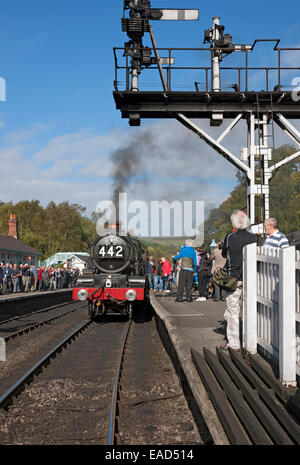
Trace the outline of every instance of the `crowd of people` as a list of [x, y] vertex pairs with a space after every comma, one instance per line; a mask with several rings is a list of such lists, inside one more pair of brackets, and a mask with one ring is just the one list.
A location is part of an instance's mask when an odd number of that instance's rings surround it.
[[174, 274], [173, 269], [169, 261], [164, 257], [159, 258], [156, 265], [154, 262], [152, 256], [147, 258], [145, 268], [145, 272], [147, 277], [149, 289], [154, 291], [158, 290], [161, 291], [165, 290], [165, 292], [170, 292], [170, 284], [173, 279], [174, 281]]
[[[223, 242], [219, 242], [216, 248], [211, 253], [201, 248], [195, 250], [193, 241], [188, 240], [177, 255], [172, 257], [173, 261], [173, 266], [163, 257], [158, 260], [157, 267], [150, 256], [147, 262], [147, 274], [150, 289], [157, 290], [157, 283], [161, 284], [159, 290], [169, 292], [171, 282], [176, 283], [176, 297], [175, 302], [182, 302], [184, 292], [186, 296], [186, 301], [193, 302], [193, 289], [198, 288], [200, 296], [194, 300], [198, 302], [204, 301], [208, 298], [212, 298], [216, 301], [226, 301], [226, 307], [224, 318], [226, 322], [226, 333], [227, 343], [220, 347], [226, 351], [229, 347], [235, 350], [240, 350], [239, 321], [239, 316], [241, 308], [243, 284], [243, 271], [242, 267], [243, 249], [247, 244], [258, 243], [258, 237], [250, 232], [250, 219], [243, 211], [237, 210], [231, 214], [232, 232], [226, 235]], [[278, 230], [276, 218], [265, 219], [264, 227], [267, 237], [262, 245], [266, 247], [287, 248], [289, 244], [287, 237]], [[228, 279], [235, 282], [235, 286], [227, 290], [224, 285], [218, 285], [213, 278], [217, 268], [225, 271]]]
[[[149, 289], [158, 292], [170, 292], [172, 285], [176, 286], [179, 293], [179, 298], [175, 301], [182, 300], [182, 295], [185, 287], [187, 290], [188, 301], [192, 301], [192, 293], [193, 289], [199, 289], [199, 297], [197, 301], [207, 300], [205, 298], [214, 298], [214, 300], [224, 300], [220, 289], [213, 286], [211, 278], [215, 268], [218, 266], [224, 267], [226, 261], [221, 255], [222, 245], [221, 241], [211, 255], [202, 248], [198, 248], [196, 253], [188, 240], [177, 256], [173, 256], [172, 264], [164, 257], [159, 258], [155, 264], [152, 256], [147, 258], [146, 267], [146, 273]], [[189, 264], [189, 259], [194, 260]], [[195, 253], [195, 259], [192, 258]]]
[[18, 264], [4, 263], [3, 260], [0, 264], [0, 294], [19, 293], [23, 292], [48, 291], [71, 287], [79, 274], [79, 269], [74, 269], [70, 270], [65, 268], [43, 267], [44, 266], [38, 267], [27, 263], [16, 265]]
[[[161, 257], [155, 264], [152, 256], [147, 258], [145, 270], [149, 288], [155, 292], [170, 292], [172, 283], [176, 286], [176, 297], [175, 302], [182, 302], [184, 292], [189, 303], [193, 301], [193, 290], [198, 288], [199, 296], [195, 301], [200, 302], [212, 297], [216, 301], [226, 301], [226, 307], [224, 318], [227, 324], [226, 329], [227, 343], [220, 348], [239, 350], [240, 345], [239, 330], [239, 315], [241, 308], [241, 303], [243, 284], [242, 265], [243, 249], [246, 245], [257, 242], [257, 236], [249, 232], [250, 221], [247, 215], [242, 211], [237, 210], [230, 215], [233, 231], [226, 235], [223, 242], [219, 242], [212, 254], [203, 248], [195, 249], [193, 241], [188, 240], [177, 255], [173, 256], [169, 262], [165, 257]], [[72, 287], [79, 274], [79, 269], [70, 270], [65, 268], [39, 267], [26, 263], [18, 265], [0, 262], [0, 294], [54, 290]], [[264, 221], [264, 226], [267, 237], [262, 246], [282, 248], [289, 247], [289, 242], [285, 235], [278, 230], [276, 219], [270, 218]], [[235, 279], [236, 285], [234, 289], [229, 291], [218, 285], [213, 278], [216, 269], [224, 269], [229, 277]]]

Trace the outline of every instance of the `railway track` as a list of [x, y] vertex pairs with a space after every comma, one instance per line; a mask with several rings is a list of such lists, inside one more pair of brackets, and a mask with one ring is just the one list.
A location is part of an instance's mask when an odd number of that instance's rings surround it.
[[[206, 444], [205, 431], [188, 410], [187, 403], [180, 389], [173, 390], [176, 381], [169, 362], [158, 343], [155, 325], [142, 317], [141, 321], [106, 318], [97, 322], [81, 317], [87, 314], [84, 304], [73, 303], [67, 312], [61, 312], [61, 305], [3, 322], [0, 327], [10, 331], [6, 336], [7, 340], [14, 340], [16, 335], [25, 334], [34, 329], [70, 317], [67, 329], [55, 344], [7, 387], [0, 397], [0, 414], [8, 431], [13, 430], [8, 439], [0, 436], [0, 444], [32, 444], [39, 436], [38, 444], [100, 444], [105, 445], [156, 444]], [[288, 414], [270, 389], [266, 389], [237, 354], [233, 353], [228, 354], [218, 353], [219, 360], [208, 351], [204, 350], [206, 363], [197, 353], [193, 353], [193, 358], [200, 376], [220, 417], [232, 444], [300, 444], [299, 426]], [[42, 316], [50, 311], [60, 313], [30, 325], [30, 319]], [[254, 387], [254, 391], [243, 382], [237, 367]], [[46, 425], [43, 433], [39, 438], [41, 415]], [[49, 423], [56, 436], [48, 442]], [[240, 391], [230, 382], [223, 369], [227, 371]], [[25, 326], [14, 332], [10, 328], [16, 324]], [[57, 411], [63, 412], [56, 426]], [[81, 309], [76, 319], [71, 315]], [[28, 436], [27, 430], [34, 431], [32, 437]], [[34, 338], [38, 339], [40, 333], [36, 330]], [[76, 426], [78, 422], [83, 426], [79, 431]], [[248, 406], [257, 414], [255, 419]], [[73, 437], [65, 431], [74, 431]], [[277, 397], [283, 394], [278, 392]]]
[[[90, 325], [94, 323], [90, 319], [83, 322], [69, 334], [58, 344], [42, 358], [31, 368], [0, 397], [0, 408], [5, 409], [13, 403], [13, 399], [17, 397], [26, 387], [29, 383], [34, 381], [34, 377], [38, 375], [45, 368], [50, 364], [51, 360], [57, 356], [67, 345], [72, 343], [73, 340]], [[119, 354], [117, 362], [112, 391], [109, 410], [108, 425], [106, 437], [107, 437], [106, 445], [112, 445], [116, 443], [116, 436], [118, 412], [119, 390], [119, 385], [121, 374], [127, 337], [133, 320], [129, 320], [125, 326], [123, 335], [121, 339]], [[63, 314], [46, 321], [51, 321], [64, 315]], [[37, 326], [47, 323], [43, 322], [36, 325]], [[7, 337], [7, 339], [16, 335], [15, 334]], [[31, 327], [25, 329], [28, 331], [32, 329]], [[18, 334], [22, 333], [26, 330], [21, 330]]]
[[[156, 331], [154, 321], [144, 322], [144, 326], [131, 321], [125, 322], [121, 317], [114, 321], [108, 319], [99, 322], [83, 321], [67, 334], [46, 354], [0, 396], [0, 415], [6, 434], [0, 434], [0, 444], [95, 444], [110, 445], [122, 443], [128, 428], [126, 424], [127, 413], [126, 406], [132, 414], [135, 404], [125, 399], [128, 392], [128, 383], [134, 387], [134, 401], [144, 387], [141, 385], [139, 363], [144, 363], [144, 379], [148, 378], [148, 391], [142, 395], [147, 396], [155, 387], [148, 370], [156, 370], [161, 366], [171, 372], [173, 368], [167, 355], [155, 340], [151, 347], [147, 347], [145, 335], [149, 333], [148, 339], [151, 340]], [[182, 429], [182, 433], [191, 443], [202, 442], [178, 381], [177, 394], [163, 392], [161, 377], [163, 373], [156, 373], [160, 391], [156, 393], [157, 409], [161, 410], [161, 403], [180, 399], [182, 405], [185, 401], [186, 414], [191, 427]], [[145, 424], [145, 434], [142, 439], [152, 444], [153, 432], [148, 430], [148, 440], [146, 436], [149, 425]], [[171, 386], [174, 391], [176, 374], [175, 370], [169, 381], [168, 390]], [[172, 440], [165, 427], [163, 434], [166, 445]], [[136, 402], [137, 410], [141, 404], [154, 401], [151, 393], [151, 399]], [[137, 444], [134, 433], [129, 432], [131, 444]], [[136, 411], [134, 415], [140, 423], [145, 418]], [[169, 406], [166, 405], [166, 422], [170, 421]], [[157, 413], [153, 412], [152, 424], [157, 421]], [[149, 364], [149, 359], [156, 361], [156, 366]], [[140, 354], [136, 354], [135, 343], [140, 349]], [[179, 440], [177, 431], [177, 442], [184, 444], [185, 440]], [[130, 369], [131, 365], [135, 366], [134, 373]], [[146, 342], [142, 348], [140, 341]], [[53, 434], [49, 438], [49, 430]], [[172, 414], [176, 414], [175, 407]]]
[[107, 438], [106, 445], [113, 445], [117, 443], [116, 433], [118, 429], [118, 415], [119, 411], [118, 406], [119, 406], [120, 394], [119, 390], [124, 358], [126, 343], [131, 325], [133, 320], [129, 320], [125, 328], [123, 337], [121, 341], [120, 350], [115, 373], [112, 394], [109, 411], [109, 416]]
[[52, 358], [56, 357], [61, 350], [69, 344], [73, 340], [85, 329], [93, 322], [91, 320], [87, 320], [80, 324], [78, 328], [76, 328], [68, 335], [57, 345], [50, 351], [31, 368], [12, 386], [0, 397], [0, 408], [7, 408], [11, 403], [13, 398], [17, 396], [26, 386], [28, 384], [34, 380], [34, 376], [39, 374], [50, 362]]

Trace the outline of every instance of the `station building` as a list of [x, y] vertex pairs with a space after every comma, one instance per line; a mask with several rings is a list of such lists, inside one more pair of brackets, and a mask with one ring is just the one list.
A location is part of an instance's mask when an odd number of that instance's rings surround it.
[[25, 243], [18, 239], [18, 225], [16, 215], [11, 214], [9, 221], [9, 228], [8, 235], [0, 234], [0, 261], [4, 261], [6, 263], [18, 264], [23, 263], [27, 263], [31, 264], [38, 265], [40, 259], [41, 253], [37, 250]]

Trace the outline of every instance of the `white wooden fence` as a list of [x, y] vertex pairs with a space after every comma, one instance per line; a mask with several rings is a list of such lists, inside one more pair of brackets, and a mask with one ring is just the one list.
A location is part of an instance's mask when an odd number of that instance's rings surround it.
[[244, 288], [243, 297], [243, 345], [250, 353], [256, 353], [259, 345], [278, 361], [280, 378], [283, 384], [296, 386], [296, 374], [300, 377], [300, 254], [293, 246], [283, 249], [267, 247], [257, 247], [255, 243], [244, 247], [244, 258], [243, 263], [244, 277], [243, 284]]

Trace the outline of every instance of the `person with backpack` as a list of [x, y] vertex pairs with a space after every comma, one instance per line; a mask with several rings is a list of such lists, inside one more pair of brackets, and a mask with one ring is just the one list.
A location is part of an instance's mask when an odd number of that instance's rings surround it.
[[226, 292], [226, 309], [224, 314], [224, 318], [227, 323], [226, 328], [226, 333], [227, 343], [221, 346], [221, 349], [227, 350], [229, 348], [236, 350], [240, 350], [240, 335], [239, 316], [242, 306], [243, 278], [243, 268], [242, 264], [243, 258], [243, 247], [249, 244], [257, 243], [257, 237], [248, 231], [251, 223], [249, 217], [243, 211], [237, 210], [231, 214], [231, 220], [234, 231], [226, 236], [224, 240], [224, 244], [222, 250], [222, 255], [226, 260], [225, 269], [231, 279], [233, 278], [236, 282], [234, 290]]
[[[217, 248], [214, 249], [212, 253], [212, 257], [211, 257], [213, 262], [211, 272], [213, 274], [217, 268], [222, 268], [225, 266], [226, 262], [226, 257], [225, 259], [222, 255], [223, 242], [219, 242], [217, 245]], [[215, 283], [213, 283], [214, 289], [214, 301], [218, 301], [225, 300], [225, 292], [222, 287], [221, 287]]]

